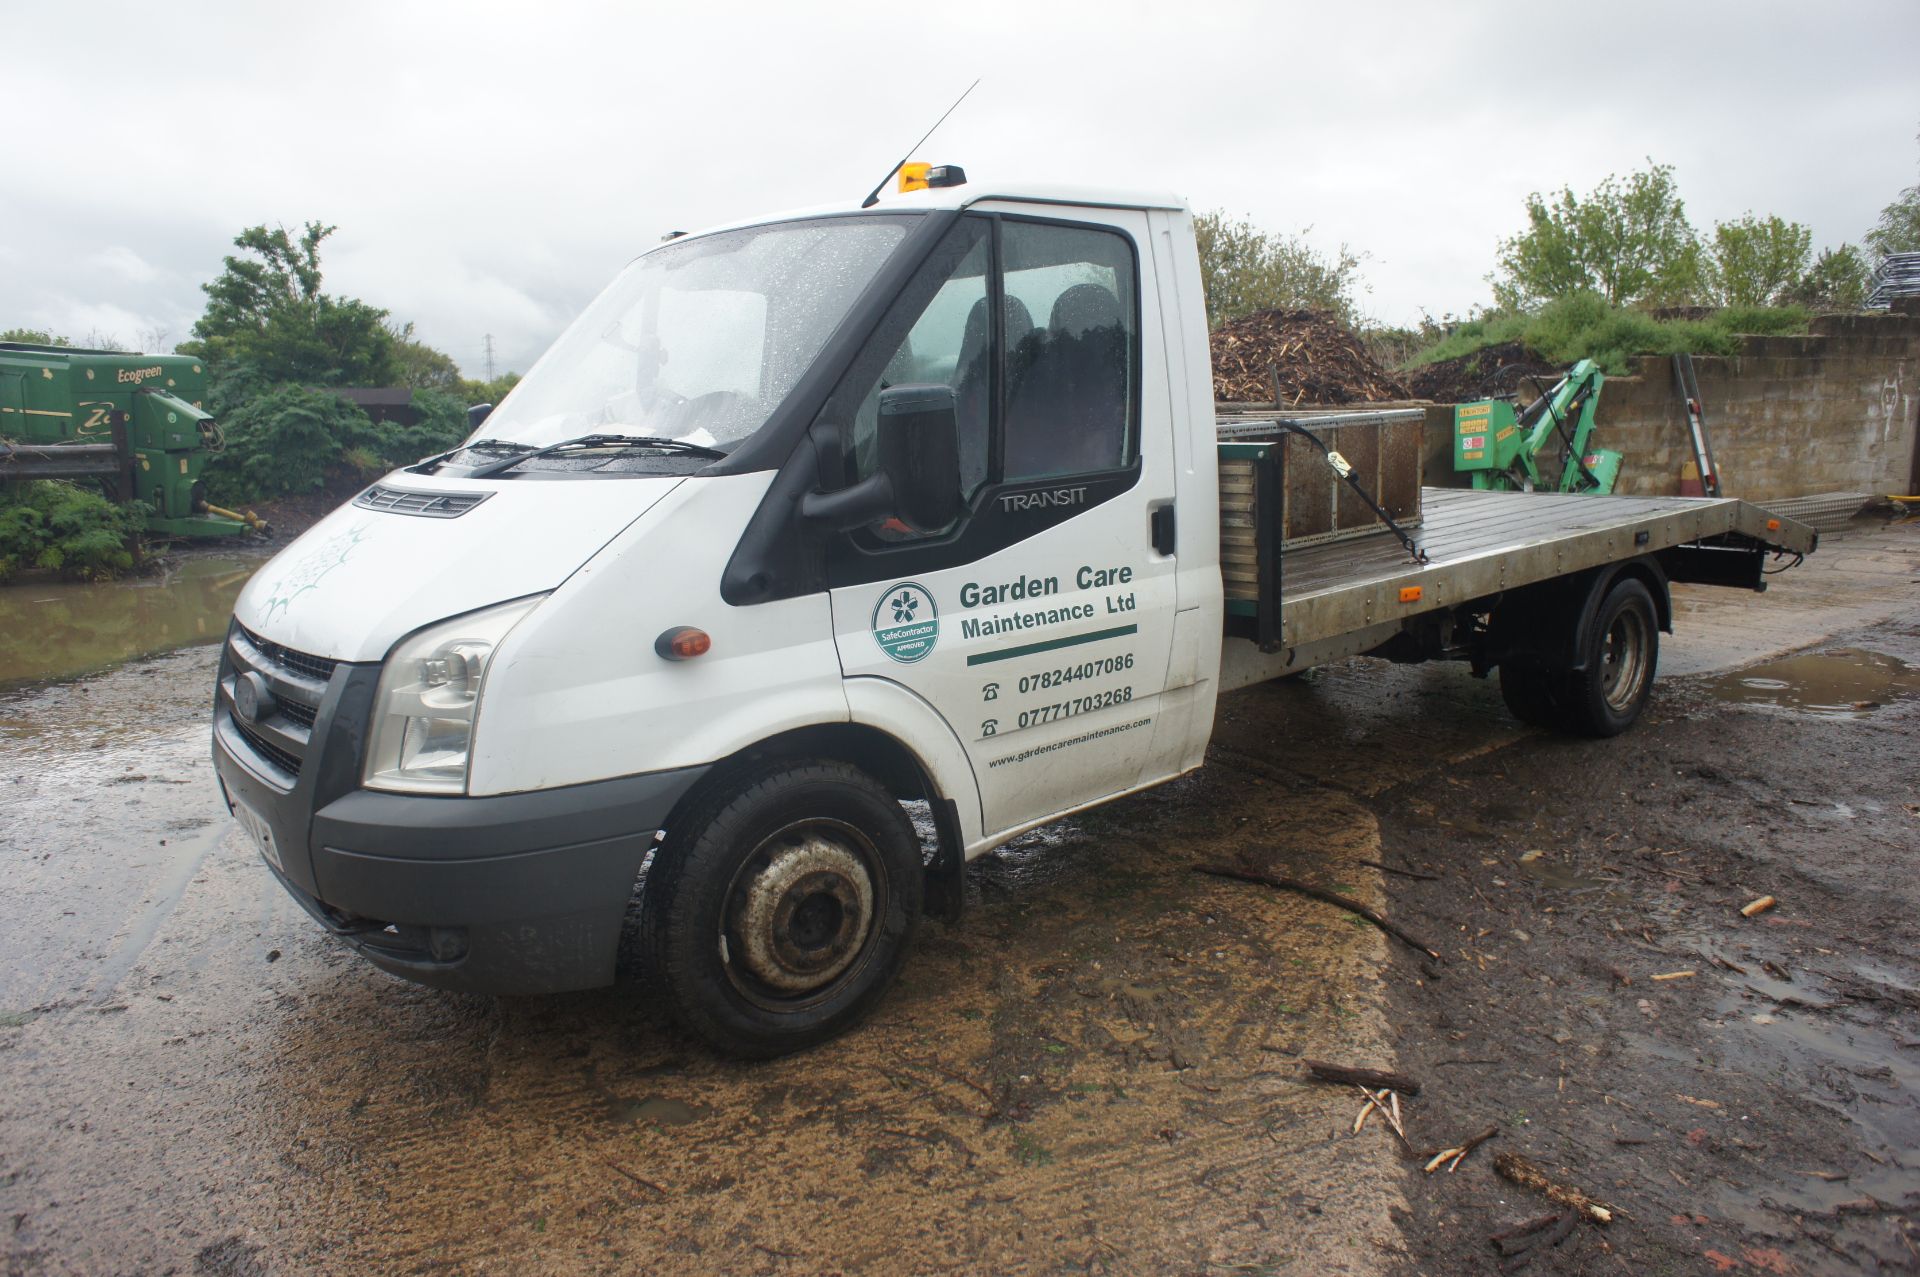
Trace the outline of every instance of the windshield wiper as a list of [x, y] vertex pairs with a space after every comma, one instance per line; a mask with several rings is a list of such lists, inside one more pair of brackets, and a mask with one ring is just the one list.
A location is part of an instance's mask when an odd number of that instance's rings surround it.
[[509, 450], [517, 452], [529, 451], [534, 446], [495, 438], [486, 438], [459, 445], [442, 453], [427, 457], [405, 468], [411, 472], [428, 473], [428, 468], [439, 464], [466, 450]]
[[612, 446], [655, 449], [717, 459], [727, 457], [726, 452], [706, 446], [673, 439], [609, 434], [589, 434], [542, 447], [530, 449], [486, 464], [469, 472], [466, 477], [471, 479], [486, 478], [502, 473], [528, 461], [570, 450]]

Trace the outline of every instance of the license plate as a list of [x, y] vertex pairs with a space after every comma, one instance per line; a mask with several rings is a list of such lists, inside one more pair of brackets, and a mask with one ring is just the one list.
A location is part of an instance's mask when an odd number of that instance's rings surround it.
[[250, 808], [243, 802], [236, 800], [234, 804], [234, 814], [238, 822], [256, 846], [263, 859], [276, 870], [284, 872], [280, 854], [271, 827], [264, 817]]

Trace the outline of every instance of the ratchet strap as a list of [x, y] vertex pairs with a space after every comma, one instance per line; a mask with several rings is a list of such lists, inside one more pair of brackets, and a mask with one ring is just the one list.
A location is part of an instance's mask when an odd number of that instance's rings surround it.
[[1341, 454], [1334, 450], [1325, 442], [1305, 428], [1284, 421], [1275, 423], [1282, 430], [1302, 437], [1319, 449], [1338, 477], [1347, 483], [1383, 524], [1392, 532], [1415, 563], [1424, 564], [1429, 562], [1428, 554], [1392, 518], [1364, 488], [1354, 474], [1352, 467]]

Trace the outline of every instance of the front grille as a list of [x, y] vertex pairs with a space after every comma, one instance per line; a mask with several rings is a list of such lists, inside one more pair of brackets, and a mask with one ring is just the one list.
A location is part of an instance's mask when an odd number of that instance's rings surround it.
[[269, 741], [235, 717], [232, 723], [240, 736], [261, 756], [280, 770], [290, 776], [297, 777], [301, 771], [302, 759]]
[[242, 635], [269, 661], [324, 683], [330, 679], [338, 662], [332, 659], [305, 654], [264, 639], [241, 627], [237, 627]]
[[[226, 667], [221, 676], [221, 707], [236, 736], [256, 757], [262, 770], [297, 779], [309, 747], [319, 708], [339, 661], [296, 651], [255, 634], [236, 624], [228, 641]], [[241, 682], [254, 684], [245, 697], [236, 697]], [[253, 712], [250, 718], [239, 711], [243, 699]]]
[[457, 518], [491, 497], [492, 492], [428, 492], [402, 489], [376, 483], [353, 499], [353, 504], [360, 507], [394, 513], [439, 518]]

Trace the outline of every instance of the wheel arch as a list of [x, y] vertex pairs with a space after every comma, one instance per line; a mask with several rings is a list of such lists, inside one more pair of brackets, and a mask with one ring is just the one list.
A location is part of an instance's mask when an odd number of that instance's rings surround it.
[[740, 775], [775, 759], [815, 759], [845, 763], [872, 777], [897, 801], [925, 800], [931, 810], [937, 841], [936, 855], [926, 870], [926, 911], [955, 921], [959, 917], [961, 902], [960, 880], [969, 833], [965, 818], [969, 806], [977, 814], [979, 800], [969, 784], [964, 795], [949, 792], [953, 782], [895, 733], [868, 722], [834, 720], [788, 729], [761, 739], [718, 761], [703, 779], [683, 795], [667, 818], [666, 828], [704, 797], [736, 783]]
[[1653, 598], [1658, 628], [1670, 634], [1674, 628], [1668, 576], [1656, 558], [1648, 555], [1537, 584], [1506, 594], [1493, 609], [1487, 654], [1488, 666], [1519, 660], [1553, 668], [1582, 669], [1581, 639], [1610, 591], [1620, 580], [1640, 580]]

